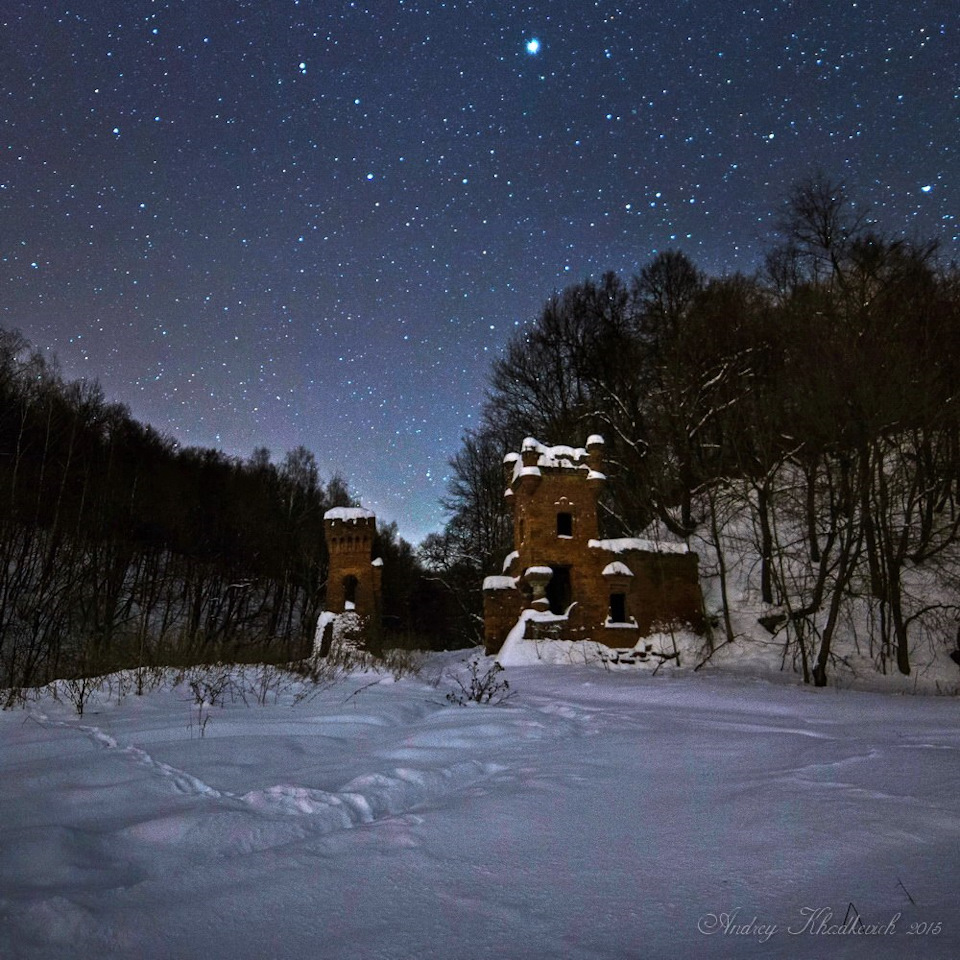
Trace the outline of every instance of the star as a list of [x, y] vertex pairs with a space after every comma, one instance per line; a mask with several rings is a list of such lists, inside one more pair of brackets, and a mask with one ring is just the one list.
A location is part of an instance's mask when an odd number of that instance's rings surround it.
[[881, 231], [938, 241], [944, 262], [960, 258], [960, 157], [954, 133], [956, 57], [945, 0], [831, 3], [828, 18], [801, 4], [740, 4], [718, 19], [715, 0], [649, 6], [648, 17], [625, 16], [629, 4], [564, 0], [535, 3], [398, 3], [386, 22], [353, 3], [269, 4], [254, 18], [248, 4], [158, 4], [150, 0], [105, 0], [57, 22], [55, 52], [35, 41], [50, 29], [48, 5], [20, 3], [3, 36], [18, 56], [4, 62], [0, 132], [0, 330], [18, 329], [35, 347], [58, 358], [65, 378], [88, 377], [140, 419], [185, 446], [215, 446], [240, 459], [265, 446], [277, 461], [300, 444], [314, 452], [323, 475], [343, 474], [358, 497], [412, 541], [442, 526], [447, 464], [462, 434], [481, 420], [491, 359], [567, 284], [612, 271], [630, 277], [661, 250], [680, 247], [709, 275], [756, 270], [775, 235], [777, 214], [789, 185], [819, 168], [871, 211]]

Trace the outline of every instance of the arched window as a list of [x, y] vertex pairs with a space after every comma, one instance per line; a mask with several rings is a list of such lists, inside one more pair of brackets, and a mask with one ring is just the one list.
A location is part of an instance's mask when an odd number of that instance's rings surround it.
[[358, 584], [358, 580], [356, 576], [352, 575], [347, 575], [343, 581], [343, 588], [344, 602], [347, 603], [355, 604]]

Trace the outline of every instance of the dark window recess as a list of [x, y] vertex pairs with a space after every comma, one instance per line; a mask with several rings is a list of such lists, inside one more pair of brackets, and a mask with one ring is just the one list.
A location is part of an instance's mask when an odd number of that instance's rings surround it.
[[626, 609], [626, 595], [623, 593], [614, 593], [610, 595], [610, 622], [617, 623], [623, 623], [627, 622]]
[[572, 536], [573, 530], [572, 514], [568, 512], [562, 512], [557, 514], [557, 536]]
[[557, 614], [564, 614], [570, 605], [571, 601], [571, 583], [569, 567], [552, 567], [552, 576], [546, 587], [546, 596], [549, 602], [551, 612]]
[[349, 575], [343, 579], [343, 586], [344, 602], [355, 604], [358, 582], [357, 576]]

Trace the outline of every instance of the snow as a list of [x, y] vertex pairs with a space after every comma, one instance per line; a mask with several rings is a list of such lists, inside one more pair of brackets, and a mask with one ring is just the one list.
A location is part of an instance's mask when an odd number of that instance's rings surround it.
[[[760, 676], [786, 669], [799, 678], [803, 670], [803, 657], [796, 628], [779, 628], [774, 635], [760, 620], [799, 609], [810, 602], [819, 565], [810, 561], [805, 518], [805, 488], [797, 467], [784, 467], [779, 495], [788, 506], [777, 522], [776, 536], [782, 546], [774, 552], [772, 568], [777, 606], [762, 601], [759, 523], [747, 505], [756, 492], [747, 481], [725, 482], [712, 505], [717, 509], [728, 596], [731, 642], [725, 642], [724, 608], [717, 545], [709, 531], [702, 529], [691, 537], [691, 548], [698, 555], [704, 610], [708, 621], [714, 622], [717, 649], [710, 661], [712, 667]], [[895, 650], [883, 642], [883, 614], [867, 580], [869, 574], [861, 567], [843, 596], [828, 664], [828, 683], [848, 688], [915, 694], [960, 695], [960, 673], [950, 655], [957, 649], [956, 590], [955, 573], [960, 555], [946, 550], [937, 562], [907, 567], [902, 572], [902, 611], [909, 622], [910, 675], [900, 674], [895, 663]], [[809, 669], [819, 652], [819, 643], [830, 611], [829, 594], [835, 589], [837, 565], [834, 561], [828, 574], [825, 598], [818, 609], [801, 620]], [[670, 536], [662, 526], [656, 524], [643, 533], [656, 541]], [[707, 504], [699, 503], [696, 511], [706, 513]]]
[[556, 445], [551, 447], [543, 446], [539, 447], [539, 460], [551, 466], [559, 466], [564, 465], [564, 461], [578, 461], [582, 459], [586, 456], [586, 450], [582, 448], [574, 448], [568, 445]]
[[327, 510], [324, 514], [324, 520], [338, 520], [348, 522], [357, 522], [361, 520], [371, 519], [375, 517], [374, 513], [363, 508], [355, 507], [338, 507]]
[[[586, 462], [589, 456], [586, 448], [576, 448], [566, 445], [546, 446], [530, 436], [523, 440], [521, 448], [523, 452], [535, 451], [537, 455], [536, 465], [524, 467], [522, 457], [516, 453], [508, 454], [504, 459], [504, 464], [513, 464], [513, 470], [511, 483], [524, 476], [542, 476], [540, 468], [557, 469], [574, 469], [586, 471], [588, 480], [606, 480], [605, 475], [589, 468]], [[598, 443], [603, 443], [602, 438], [593, 435], [588, 441], [588, 446]]]
[[590, 539], [587, 547], [614, 553], [620, 553], [632, 551], [638, 551], [658, 553], [671, 553], [682, 554], [690, 552], [687, 543], [662, 540], [656, 540], [630, 537], [632, 538], [600, 539]]
[[328, 626], [335, 624], [338, 615], [331, 611], [321, 611], [317, 623], [314, 636], [313, 651], [313, 656], [319, 656], [322, 649], [324, 636]]
[[516, 579], [512, 577], [508, 576], [490, 575], [483, 579], [482, 590], [504, 590], [516, 588]]
[[[113, 676], [79, 718], [64, 697], [66, 685], [0, 717], [0, 955], [4, 960], [316, 958], [574, 960], [695, 957], [952, 957], [960, 954], [955, 892], [960, 881], [960, 739], [956, 698], [907, 696], [809, 687], [699, 672], [633, 670], [596, 666], [506, 667], [512, 697], [505, 705], [460, 707], [446, 702], [450, 670], [464, 671], [463, 654], [431, 656], [420, 678], [355, 672], [314, 695], [294, 675], [222, 668], [203, 689], [210, 705], [197, 705], [188, 683], [167, 682], [140, 697], [120, 691], [131, 679]], [[877, 933], [840, 933], [839, 926], [851, 909]], [[263, 707], [250, 690], [267, 689]]]
[[525, 639], [526, 625], [529, 620], [544, 623], [561, 623], [567, 619], [564, 615], [534, 608], [527, 608], [522, 611], [516, 623], [509, 631], [496, 658], [497, 662], [504, 666], [518, 666], [535, 664], [539, 661], [548, 663], [569, 662], [569, 650], [571, 645], [567, 642], [555, 640], [539, 643]]
[[614, 561], [604, 567], [602, 572], [602, 576], [619, 576], [632, 577], [633, 573], [625, 564], [619, 561]]

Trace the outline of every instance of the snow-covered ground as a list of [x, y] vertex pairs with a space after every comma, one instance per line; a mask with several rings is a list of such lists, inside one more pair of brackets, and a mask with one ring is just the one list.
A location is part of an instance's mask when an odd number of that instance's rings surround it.
[[713, 675], [603, 669], [597, 666], [515, 666], [505, 672], [515, 695], [502, 706], [459, 706], [446, 701], [450, 680], [435, 681], [439, 671], [460, 666], [450, 655], [431, 659], [419, 679], [354, 674], [310, 700], [293, 703], [301, 681], [290, 680], [260, 707], [253, 698], [199, 709], [187, 684], [118, 699], [104, 694], [88, 703], [83, 716], [50, 696], [0, 715], [0, 954], [3, 960], [75, 958], [252, 958], [459, 958], [607, 960], [696, 957], [960, 957], [960, 730], [957, 699], [843, 691]]

